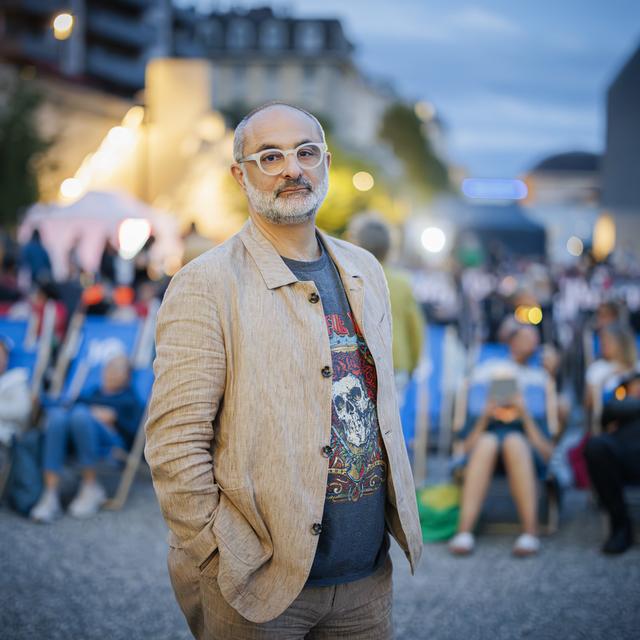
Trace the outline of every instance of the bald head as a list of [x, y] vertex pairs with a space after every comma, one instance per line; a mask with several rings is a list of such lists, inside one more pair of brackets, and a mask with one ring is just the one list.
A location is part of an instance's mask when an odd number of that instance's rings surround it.
[[130, 362], [125, 354], [119, 354], [110, 358], [105, 364], [102, 373], [102, 387], [105, 392], [112, 393], [119, 391], [125, 388], [130, 380], [131, 370]]
[[235, 129], [233, 151], [234, 161], [239, 162], [245, 155], [245, 144], [255, 128], [268, 130], [269, 126], [277, 127], [286, 117], [311, 121], [317, 130], [321, 142], [325, 142], [325, 133], [319, 121], [314, 115], [299, 107], [280, 102], [270, 102], [254, 109], [243, 118]]

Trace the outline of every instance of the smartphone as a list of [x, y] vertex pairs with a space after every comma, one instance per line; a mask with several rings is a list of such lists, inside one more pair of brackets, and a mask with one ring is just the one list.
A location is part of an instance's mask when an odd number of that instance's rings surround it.
[[515, 378], [499, 378], [492, 380], [489, 389], [489, 398], [495, 402], [499, 406], [509, 406], [513, 401], [514, 396], [517, 394], [518, 390], [517, 383]]

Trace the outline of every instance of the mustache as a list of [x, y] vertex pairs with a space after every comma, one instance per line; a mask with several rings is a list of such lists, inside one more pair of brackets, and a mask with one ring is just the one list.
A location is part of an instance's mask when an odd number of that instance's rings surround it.
[[276, 198], [284, 190], [298, 187], [302, 187], [306, 188], [313, 193], [313, 189], [311, 183], [307, 179], [300, 175], [298, 179], [292, 180], [286, 180], [275, 192]]

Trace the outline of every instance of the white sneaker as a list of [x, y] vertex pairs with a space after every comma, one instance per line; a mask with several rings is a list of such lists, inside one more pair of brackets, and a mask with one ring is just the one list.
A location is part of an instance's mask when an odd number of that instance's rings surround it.
[[451, 553], [458, 555], [468, 555], [473, 552], [475, 545], [475, 538], [473, 534], [469, 532], [462, 532], [455, 535], [449, 542], [448, 547]]
[[30, 518], [36, 522], [49, 524], [60, 518], [63, 514], [59, 496], [57, 491], [52, 489], [45, 489], [34, 507], [30, 510]]
[[525, 533], [518, 537], [513, 547], [512, 554], [518, 557], [525, 557], [537, 554], [539, 552], [541, 544], [539, 538], [530, 534]]
[[91, 483], [83, 483], [78, 493], [69, 506], [69, 512], [73, 517], [82, 519], [91, 517], [97, 514], [100, 509], [107, 499], [106, 493], [103, 486], [96, 482]]

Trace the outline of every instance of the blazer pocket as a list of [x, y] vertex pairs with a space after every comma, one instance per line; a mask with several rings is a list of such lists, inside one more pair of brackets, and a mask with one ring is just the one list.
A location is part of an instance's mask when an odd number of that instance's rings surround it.
[[204, 562], [200, 567], [199, 570], [201, 577], [210, 578], [215, 578], [217, 574], [219, 561], [219, 552], [217, 548]]
[[216, 535], [221, 564], [225, 562], [225, 555], [229, 560], [234, 559], [249, 567], [257, 568], [269, 559], [273, 553], [273, 544], [265, 523], [258, 511], [252, 491], [244, 487], [236, 489], [221, 489], [218, 512], [213, 522], [213, 530]]

